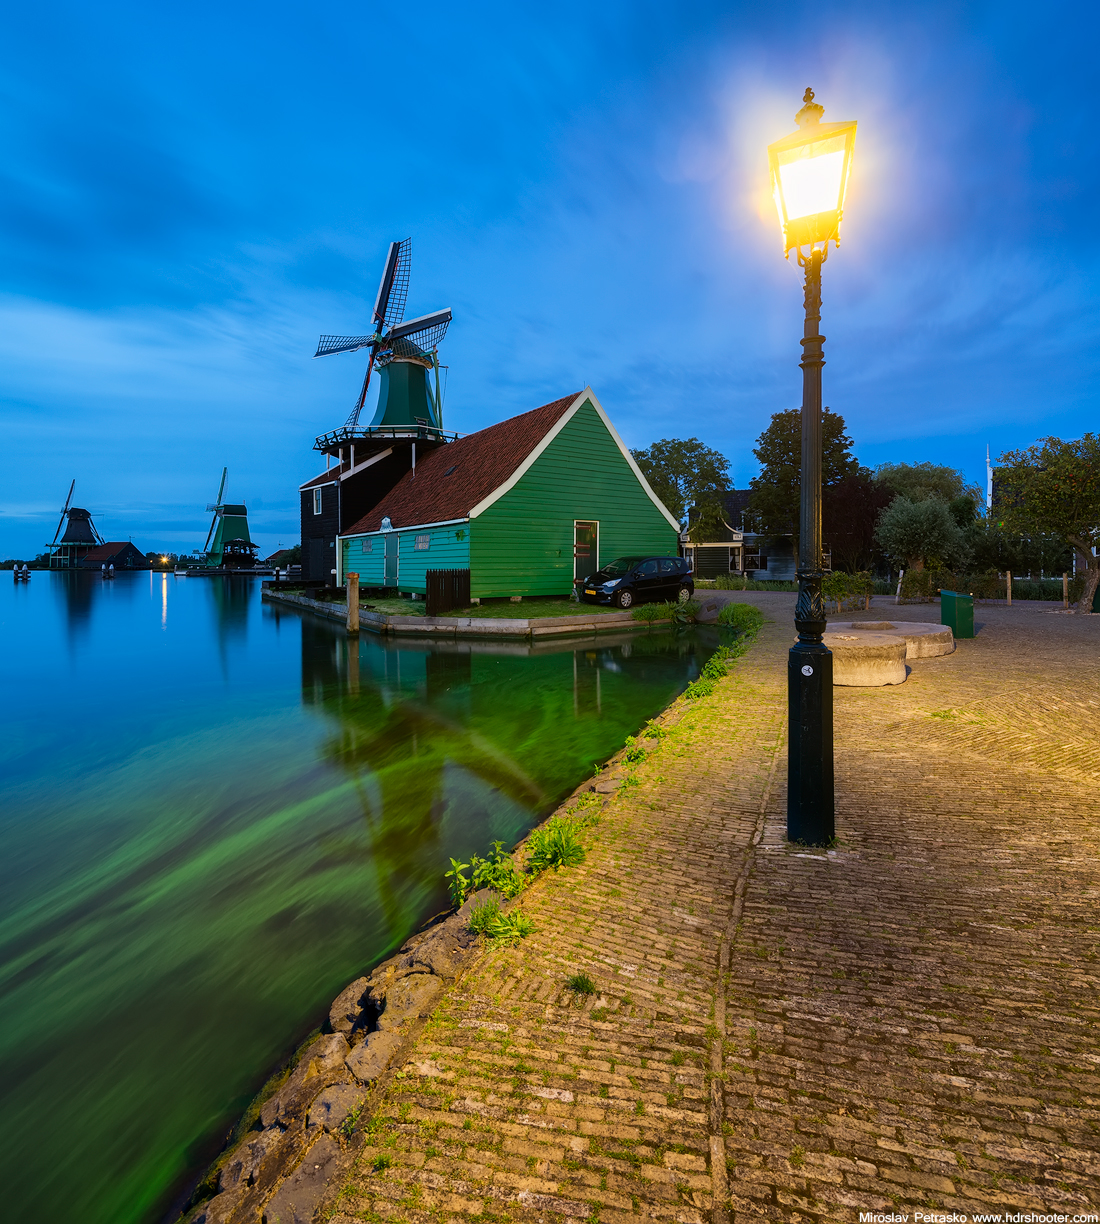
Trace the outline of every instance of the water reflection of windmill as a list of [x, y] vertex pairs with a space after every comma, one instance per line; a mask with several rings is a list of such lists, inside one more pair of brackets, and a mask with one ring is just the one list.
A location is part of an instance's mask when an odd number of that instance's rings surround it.
[[252, 569], [255, 565], [258, 546], [251, 542], [248, 525], [246, 505], [239, 503], [228, 504], [224, 499], [228, 469], [224, 467], [216, 502], [207, 504], [206, 511], [214, 513], [204, 550], [209, 567], [227, 570]]
[[[370, 511], [416, 463], [416, 456], [454, 439], [442, 430], [442, 397], [438, 351], [452, 317], [448, 308], [403, 321], [410, 277], [411, 239], [390, 244], [372, 315], [372, 333], [355, 336], [321, 335], [315, 357], [368, 350], [368, 360], [359, 393], [343, 426], [317, 437], [313, 448], [326, 456], [326, 470], [300, 486], [302, 523], [303, 578], [328, 580], [336, 563], [335, 544], [337, 535]], [[379, 371], [377, 408], [368, 426], [359, 423], [375, 368]]]

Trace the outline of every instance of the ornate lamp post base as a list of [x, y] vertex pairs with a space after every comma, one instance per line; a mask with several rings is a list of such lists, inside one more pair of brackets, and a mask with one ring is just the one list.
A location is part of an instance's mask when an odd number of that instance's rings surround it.
[[800, 642], [790, 649], [788, 663], [789, 738], [788, 765], [787, 840], [812, 845], [826, 845], [835, 837], [833, 754], [833, 656], [821, 641], [816, 643]]

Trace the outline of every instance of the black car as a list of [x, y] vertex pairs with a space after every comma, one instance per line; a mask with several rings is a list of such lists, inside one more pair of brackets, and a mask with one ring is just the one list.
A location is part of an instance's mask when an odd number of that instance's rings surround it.
[[694, 589], [690, 563], [685, 559], [665, 556], [651, 557], [640, 555], [618, 558], [576, 584], [578, 597], [582, 602], [612, 604], [624, 609], [649, 600], [686, 602], [693, 597]]

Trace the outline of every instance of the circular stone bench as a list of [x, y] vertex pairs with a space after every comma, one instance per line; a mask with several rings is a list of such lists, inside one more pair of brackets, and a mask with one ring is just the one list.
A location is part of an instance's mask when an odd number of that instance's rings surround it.
[[896, 635], [904, 638], [906, 646], [906, 658], [913, 659], [936, 657], [952, 653], [955, 649], [955, 643], [951, 629], [947, 626], [925, 622], [881, 621], [865, 621], [861, 622], [830, 622], [828, 631], [832, 633], [885, 634]]
[[904, 683], [907, 677], [905, 640], [900, 636], [888, 633], [835, 631], [831, 628], [823, 637], [824, 643], [833, 654], [833, 686], [848, 686], [871, 687]]

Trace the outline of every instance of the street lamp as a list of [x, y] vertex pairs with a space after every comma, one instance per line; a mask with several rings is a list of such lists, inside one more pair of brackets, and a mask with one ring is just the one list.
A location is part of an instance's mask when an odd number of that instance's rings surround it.
[[838, 243], [857, 123], [820, 123], [823, 107], [813, 101], [814, 91], [807, 87], [802, 108], [795, 117], [800, 129], [767, 147], [773, 187], [787, 258], [793, 249], [805, 273], [805, 316], [802, 367], [800, 536], [797, 573], [798, 593], [795, 614], [798, 642], [790, 651], [788, 663], [789, 733], [787, 823], [787, 839], [814, 845], [826, 844], [835, 836], [833, 756], [832, 655], [823, 642], [826, 618], [822, 592], [821, 475], [822, 462], [821, 381], [824, 336], [820, 334], [821, 270], [830, 242]]

